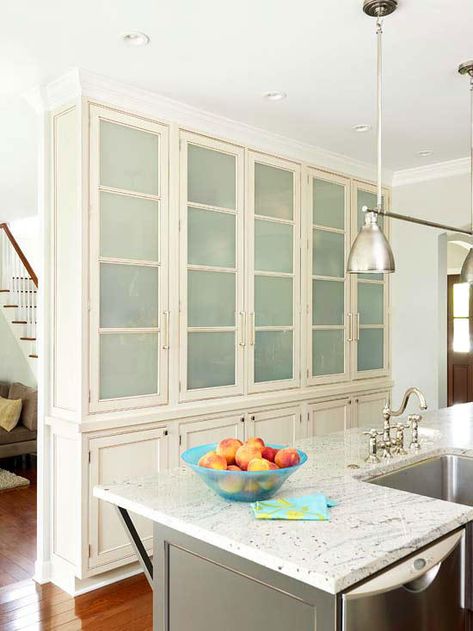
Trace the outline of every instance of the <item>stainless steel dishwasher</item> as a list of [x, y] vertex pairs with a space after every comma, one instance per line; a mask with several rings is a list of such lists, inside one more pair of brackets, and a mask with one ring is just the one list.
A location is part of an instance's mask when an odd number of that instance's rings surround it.
[[446, 538], [351, 590], [342, 594], [342, 631], [465, 631], [466, 618], [465, 605], [465, 531], [463, 529]]

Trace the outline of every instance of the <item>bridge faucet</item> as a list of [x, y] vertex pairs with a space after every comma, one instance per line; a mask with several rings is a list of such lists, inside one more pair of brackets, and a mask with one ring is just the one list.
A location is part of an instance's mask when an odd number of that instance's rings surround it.
[[409, 401], [411, 395], [415, 394], [419, 401], [419, 406], [421, 410], [426, 410], [428, 406], [427, 405], [425, 398], [423, 394], [417, 387], [412, 387], [408, 388], [404, 394], [403, 399], [400, 406], [398, 410], [393, 411], [390, 406], [389, 402], [386, 403], [383, 412], [383, 416], [385, 420], [389, 422], [390, 418], [399, 416], [403, 414], [406, 408]]

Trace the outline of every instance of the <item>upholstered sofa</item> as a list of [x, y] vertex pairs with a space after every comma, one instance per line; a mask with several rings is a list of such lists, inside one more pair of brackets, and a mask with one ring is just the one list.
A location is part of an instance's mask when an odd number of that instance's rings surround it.
[[0, 458], [16, 456], [36, 453], [37, 447], [37, 390], [28, 387], [20, 383], [14, 383], [10, 384], [0, 382], [0, 396], [4, 398], [15, 399], [22, 399], [22, 409], [20, 418], [18, 424], [9, 432], [0, 427]]

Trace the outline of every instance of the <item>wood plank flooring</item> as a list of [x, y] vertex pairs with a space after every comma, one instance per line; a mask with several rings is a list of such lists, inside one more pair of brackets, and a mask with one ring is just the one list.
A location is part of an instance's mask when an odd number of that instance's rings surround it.
[[0, 588], [32, 577], [34, 573], [34, 564], [36, 556], [36, 465], [35, 460], [27, 460], [25, 464], [21, 458], [0, 459], [0, 467], [30, 480], [30, 486], [10, 490], [0, 491]]
[[80, 630], [99, 631], [152, 631], [152, 592], [144, 576], [140, 575], [84, 595], [74, 599], [52, 584], [39, 585], [32, 580], [36, 555], [36, 470], [35, 461], [25, 463], [18, 459], [0, 459], [0, 467], [29, 479], [31, 484], [27, 487], [0, 492], [0, 631], [76, 631]]
[[143, 574], [137, 576], [75, 598], [73, 598], [52, 584], [39, 585], [30, 580], [0, 589], [0, 630], [5, 631], [77, 631], [81, 630], [94, 631], [152, 631], [152, 592]]

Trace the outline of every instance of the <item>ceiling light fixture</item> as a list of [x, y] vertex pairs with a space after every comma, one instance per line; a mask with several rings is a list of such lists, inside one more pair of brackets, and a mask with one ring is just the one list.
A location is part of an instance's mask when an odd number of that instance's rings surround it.
[[356, 124], [355, 126], [354, 124], [352, 128], [355, 132], [360, 133], [364, 133], [370, 130], [371, 128], [372, 127], [368, 124]]
[[133, 47], [147, 46], [150, 42], [150, 37], [144, 33], [136, 31], [137, 32], [130, 32], [122, 35], [121, 37], [122, 41], [128, 46]]
[[[459, 67], [460, 74], [468, 74], [470, 78], [470, 87], [472, 91], [472, 148], [471, 152], [472, 168], [472, 225], [470, 230], [461, 229], [447, 225], [429, 221], [385, 210], [383, 206], [382, 183], [382, 46], [383, 18], [397, 10], [397, 0], [364, 0], [363, 10], [368, 16], [376, 18], [377, 49], [377, 200], [375, 208], [362, 207], [365, 214], [365, 221], [351, 248], [348, 259], [347, 268], [347, 273], [390, 273], [395, 271], [395, 263], [391, 248], [378, 222], [379, 215], [416, 224], [464, 234], [473, 235], [473, 61], [466, 62]], [[465, 260], [462, 271], [462, 280], [473, 283], [473, 248]]]
[[279, 101], [284, 100], [287, 96], [286, 92], [276, 91], [265, 92], [264, 97], [265, 99], [271, 101]]
[[417, 152], [420, 157], [428, 157], [432, 155], [433, 154], [433, 150], [428, 149], [424, 149]]

